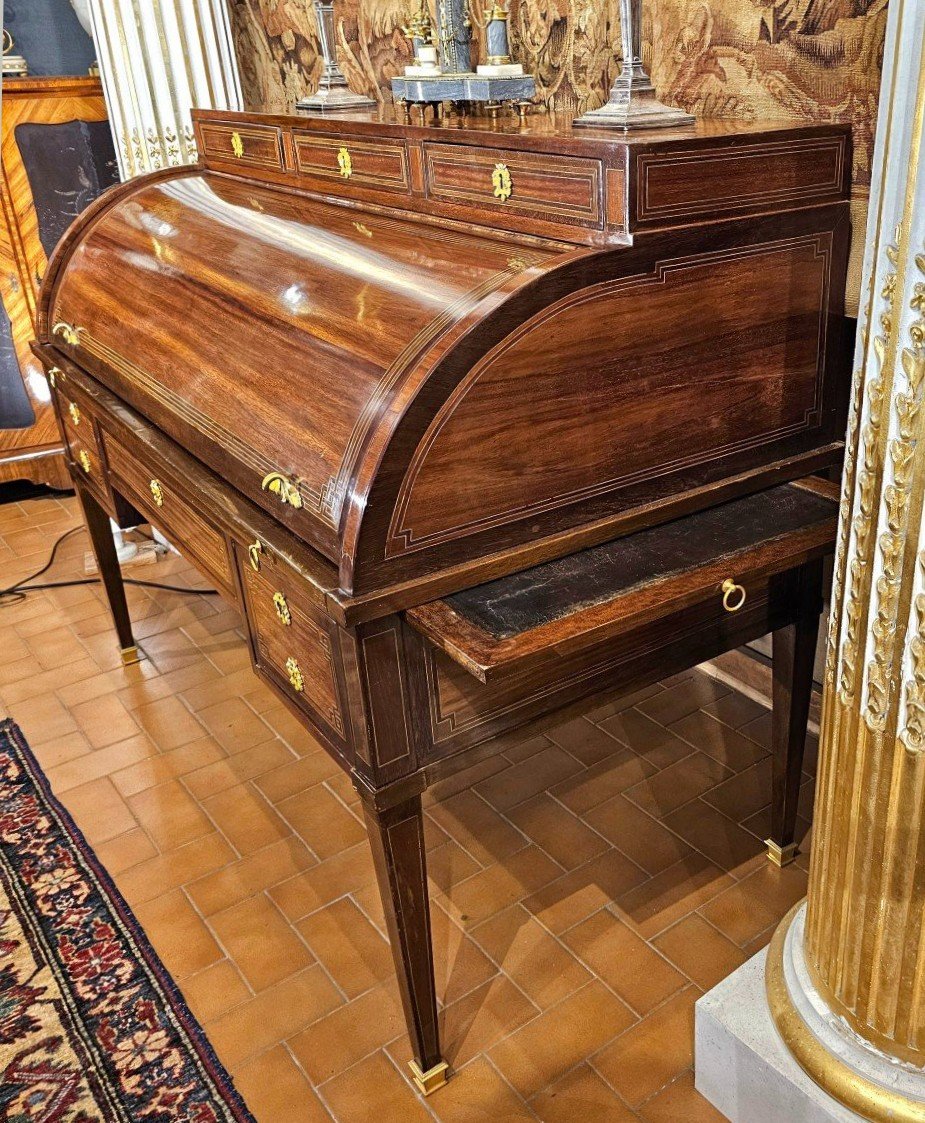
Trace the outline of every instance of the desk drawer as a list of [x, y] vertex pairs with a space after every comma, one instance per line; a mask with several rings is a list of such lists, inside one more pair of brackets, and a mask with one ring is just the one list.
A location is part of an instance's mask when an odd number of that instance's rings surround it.
[[201, 133], [204, 157], [251, 166], [280, 170], [285, 164], [281, 129], [270, 126], [207, 123], [202, 126]]
[[296, 130], [293, 135], [297, 169], [301, 174], [337, 182], [339, 190], [348, 190], [352, 187], [364, 187], [380, 190], [409, 192], [408, 158], [405, 143], [375, 139], [359, 139], [355, 136], [302, 133]]
[[270, 552], [263, 550], [257, 558], [247, 555], [240, 565], [247, 612], [258, 669], [322, 727], [322, 731], [342, 742], [344, 734], [344, 714], [339, 686], [336, 625], [320, 609], [320, 594]]
[[95, 484], [101, 492], [105, 492], [102, 452], [93, 412], [82, 396], [74, 391], [73, 383], [55, 368], [54, 379], [50, 379], [63, 434], [70, 458], [81, 470], [91, 484]]
[[642, 531], [408, 611], [405, 616], [410, 624], [483, 684], [594, 648], [605, 641], [634, 634], [641, 628], [697, 607], [706, 622], [719, 623], [768, 600], [771, 578], [833, 550], [838, 514], [838, 493], [834, 485], [810, 480], [786, 485]]
[[426, 194], [432, 201], [463, 202], [497, 211], [512, 211], [548, 221], [598, 227], [602, 226], [602, 167], [600, 161], [582, 158], [475, 148], [467, 145], [424, 144]]
[[186, 556], [190, 558], [226, 595], [234, 599], [234, 586], [227, 542], [223, 534], [206, 520], [176, 486], [153, 457], [147, 464], [129, 452], [107, 433], [104, 439], [109, 469], [115, 489], [121, 493]]

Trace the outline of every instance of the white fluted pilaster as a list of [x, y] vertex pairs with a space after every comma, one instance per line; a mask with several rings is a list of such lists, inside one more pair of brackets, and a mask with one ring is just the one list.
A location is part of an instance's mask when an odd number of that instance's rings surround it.
[[193, 162], [198, 158], [190, 119], [190, 108], [241, 109], [243, 102], [225, 0], [91, 0], [92, 22], [102, 80], [123, 178], [173, 165]]

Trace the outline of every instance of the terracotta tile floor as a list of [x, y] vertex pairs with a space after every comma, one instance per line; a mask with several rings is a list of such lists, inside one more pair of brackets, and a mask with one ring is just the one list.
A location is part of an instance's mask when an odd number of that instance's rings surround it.
[[[762, 856], [769, 801], [768, 713], [698, 671], [589, 711], [544, 735], [502, 745], [494, 759], [444, 783], [427, 803], [435, 947], [446, 1053], [457, 1073], [448, 1087], [425, 1102], [414, 1094], [404, 1075], [409, 1056], [370, 859], [351, 784], [252, 674], [238, 616], [216, 599], [130, 590], [137, 635], [149, 657], [137, 667], [122, 669], [108, 615], [95, 588], [39, 593], [0, 611], [0, 712], [18, 720], [53, 784], [125, 894], [261, 1123], [409, 1120], [685, 1121], [720, 1119], [692, 1088], [692, 1008], [698, 996], [766, 943], [778, 919], [806, 890], [806, 860], [778, 872]], [[74, 500], [43, 499], [0, 507], [0, 563], [6, 584], [43, 564], [54, 537], [77, 522]], [[179, 558], [131, 571], [147, 580], [199, 582]], [[82, 531], [67, 542], [53, 577], [80, 576], [87, 541]]]

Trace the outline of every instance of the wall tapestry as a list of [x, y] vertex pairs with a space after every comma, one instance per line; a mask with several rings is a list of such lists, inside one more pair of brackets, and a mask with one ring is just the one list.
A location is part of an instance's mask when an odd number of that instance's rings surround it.
[[[854, 124], [855, 250], [849, 289], [856, 303], [887, 7], [887, 0], [648, 0], [643, 32], [645, 60], [662, 99], [699, 115], [753, 119], [798, 118], [813, 121], [849, 121]], [[545, 106], [578, 113], [603, 103], [614, 75], [619, 47], [618, 0], [511, 0], [511, 31], [515, 55], [537, 79], [538, 98]], [[317, 32], [311, 0], [229, 0], [246, 102], [251, 109], [287, 112], [298, 98], [314, 90], [320, 74]], [[414, 0], [337, 0], [335, 9], [339, 61], [352, 89], [380, 99], [389, 98], [389, 80], [409, 61], [410, 47], [401, 32]], [[486, 4], [472, 9], [476, 38]]]

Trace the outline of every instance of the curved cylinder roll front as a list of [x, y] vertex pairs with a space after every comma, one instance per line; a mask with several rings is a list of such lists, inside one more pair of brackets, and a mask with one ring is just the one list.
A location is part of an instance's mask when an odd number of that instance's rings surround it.
[[[847, 228], [845, 199], [722, 221], [669, 221], [637, 235], [588, 236], [538, 237], [481, 222], [443, 221], [397, 205], [387, 208], [287, 186], [253, 170], [231, 175], [221, 158], [211, 167], [165, 171], [116, 188], [78, 222], [55, 255], [43, 292], [40, 341], [65, 355], [338, 567], [342, 592], [359, 594], [585, 527], [588, 541], [611, 536], [621, 520], [647, 521], [646, 511], [696, 508], [769, 481], [795, 477], [838, 453], [842, 422], [834, 318], [840, 307]], [[525, 180], [513, 161], [513, 201]], [[235, 131], [232, 150], [247, 157], [245, 140]]]

